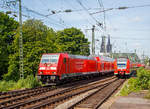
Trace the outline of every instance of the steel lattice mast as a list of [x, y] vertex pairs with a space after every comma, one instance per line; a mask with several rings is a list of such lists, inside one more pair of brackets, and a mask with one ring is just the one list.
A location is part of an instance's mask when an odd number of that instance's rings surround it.
[[19, 66], [20, 74], [20, 78], [24, 78], [23, 64], [23, 43], [22, 30], [22, 11], [21, 0], [19, 0], [19, 29], [20, 33], [19, 40]]

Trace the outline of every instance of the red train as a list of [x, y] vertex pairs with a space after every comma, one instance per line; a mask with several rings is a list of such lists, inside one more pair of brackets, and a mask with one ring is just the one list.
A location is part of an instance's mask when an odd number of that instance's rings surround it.
[[124, 76], [128, 77], [131, 76], [132, 72], [135, 72], [136, 70], [136, 68], [143, 67], [144, 67], [144, 64], [136, 63], [131, 62], [129, 59], [125, 58], [117, 58], [114, 62], [114, 75], [116, 75], [118, 77], [126, 77]]
[[125, 76], [129, 76], [131, 71], [130, 72], [131, 63], [130, 65], [130, 60], [125, 58], [119, 58], [115, 60], [114, 63], [114, 75], [117, 75], [115, 76], [119, 77], [122, 76], [120, 77]]
[[38, 71], [38, 79], [39, 79], [44, 83], [56, 83], [62, 80], [70, 78], [74, 78], [78, 77], [99, 75], [104, 73], [113, 72], [114, 70], [114, 66], [113, 59], [105, 57], [101, 57], [97, 56], [97, 57], [88, 56], [72, 55], [65, 53], [50, 53], [48, 54], [43, 54], [41, 59]]

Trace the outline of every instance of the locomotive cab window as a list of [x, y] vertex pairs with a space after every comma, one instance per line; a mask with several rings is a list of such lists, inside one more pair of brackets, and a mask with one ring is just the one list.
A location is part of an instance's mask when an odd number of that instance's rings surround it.
[[59, 55], [43, 55], [42, 58], [41, 63], [57, 63], [59, 58]]

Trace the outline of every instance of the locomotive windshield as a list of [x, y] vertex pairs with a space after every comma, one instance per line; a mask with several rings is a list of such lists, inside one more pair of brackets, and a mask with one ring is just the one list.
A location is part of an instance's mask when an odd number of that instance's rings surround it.
[[43, 55], [42, 58], [41, 63], [57, 63], [59, 58], [59, 55]]
[[126, 69], [127, 59], [123, 58], [119, 58], [118, 60], [117, 58], [117, 67], [120, 69]]
[[126, 63], [119, 63], [117, 64], [118, 68], [126, 68]]
[[127, 62], [125, 61], [117, 61], [117, 67], [120, 69], [126, 69], [126, 66]]

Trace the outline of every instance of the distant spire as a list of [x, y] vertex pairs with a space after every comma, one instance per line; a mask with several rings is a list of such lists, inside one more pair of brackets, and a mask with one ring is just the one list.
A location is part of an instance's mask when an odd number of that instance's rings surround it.
[[108, 35], [108, 39], [107, 46], [107, 53], [111, 53], [112, 51], [112, 44], [110, 42], [110, 35]]
[[103, 53], [104, 53], [105, 45], [104, 36], [102, 36], [102, 40], [100, 52]]

